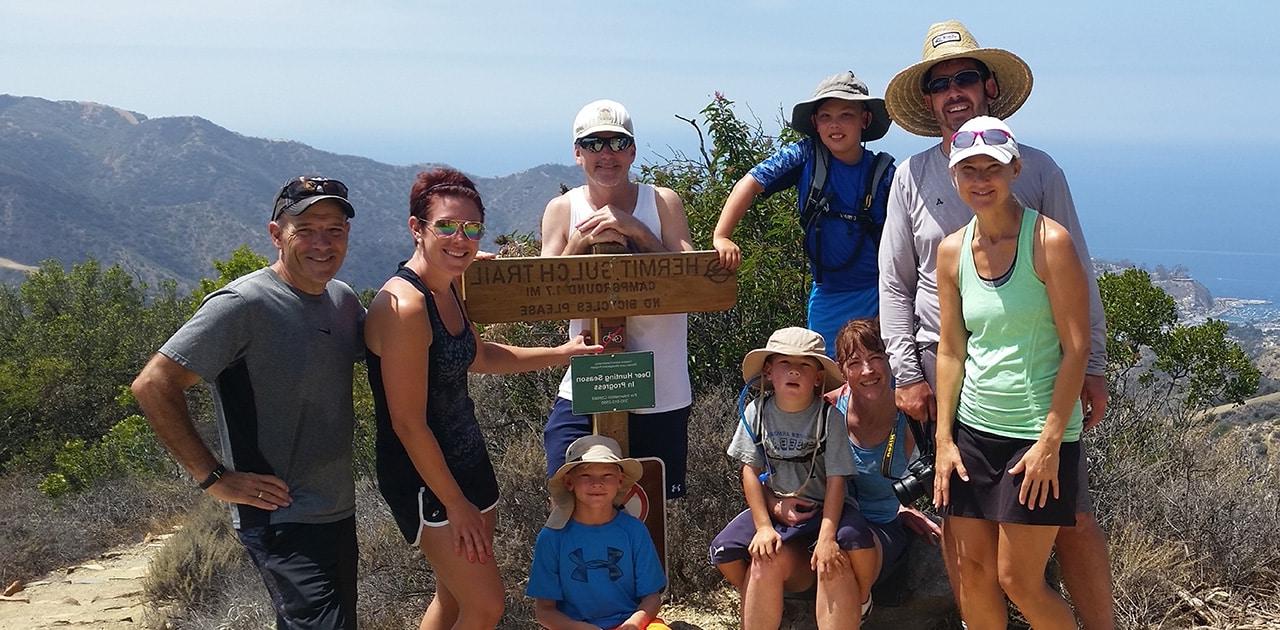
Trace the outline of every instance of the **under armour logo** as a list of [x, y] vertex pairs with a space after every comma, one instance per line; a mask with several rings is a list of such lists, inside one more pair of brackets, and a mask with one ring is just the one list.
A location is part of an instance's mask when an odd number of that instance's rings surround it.
[[608, 560], [583, 561], [583, 551], [580, 547], [571, 552], [569, 556], [575, 567], [571, 573], [571, 579], [584, 583], [588, 581], [588, 569], [607, 569], [610, 581], [616, 581], [624, 575], [618, 564], [625, 554], [622, 550], [612, 547], [607, 547]]

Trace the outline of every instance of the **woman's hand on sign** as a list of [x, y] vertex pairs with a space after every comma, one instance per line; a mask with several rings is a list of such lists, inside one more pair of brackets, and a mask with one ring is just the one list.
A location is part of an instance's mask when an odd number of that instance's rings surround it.
[[557, 348], [564, 358], [564, 362], [567, 364], [569, 357], [586, 354], [600, 354], [605, 348], [601, 345], [588, 343], [584, 335], [579, 334]]

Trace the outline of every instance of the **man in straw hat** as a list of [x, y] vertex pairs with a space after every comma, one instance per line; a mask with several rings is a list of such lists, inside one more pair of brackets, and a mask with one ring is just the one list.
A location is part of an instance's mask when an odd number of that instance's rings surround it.
[[893, 157], [867, 149], [864, 143], [882, 138], [891, 124], [883, 99], [871, 96], [867, 85], [848, 70], [821, 81], [810, 98], [795, 104], [789, 125], [806, 136], [803, 140], [787, 145], [751, 169], [735, 185], [725, 202], [713, 234], [713, 244], [725, 268], [736, 269], [742, 261], [739, 246], [730, 238], [755, 199], [796, 186], [801, 227], [805, 230], [803, 244], [813, 279], [808, 308], [808, 328], [821, 334], [833, 354], [835, 335], [849, 319], [876, 316], [878, 309], [877, 252], [893, 170]]
[[554, 507], [537, 539], [526, 593], [536, 599], [536, 620], [545, 628], [581, 627], [584, 623], [600, 628], [667, 630], [668, 626], [657, 616], [666, 579], [653, 543], [643, 523], [619, 508], [642, 473], [640, 461], [621, 457], [618, 442], [605, 436], [589, 435], [573, 441], [566, 450], [564, 462], [547, 483]]
[[[1002, 49], [981, 47], [964, 25], [955, 20], [932, 24], [924, 40], [923, 59], [896, 74], [886, 92], [887, 107], [894, 121], [906, 130], [921, 136], [941, 137], [940, 143], [902, 162], [893, 181], [879, 257], [881, 324], [896, 381], [898, 407], [921, 421], [935, 416], [934, 384], [940, 316], [936, 279], [938, 247], [944, 236], [964, 226], [974, 214], [961, 200], [951, 181], [948, 164], [953, 133], [973, 117], [988, 115], [1002, 119], [1013, 115], [1030, 95], [1033, 81], [1030, 67], [1018, 56]], [[1082, 396], [1086, 429], [1100, 422], [1108, 402], [1105, 378], [1105, 320], [1082, 229], [1063, 172], [1047, 154], [1020, 141], [1022, 170], [1012, 187], [1020, 202], [1061, 223], [1071, 234], [1088, 278], [1090, 300], [1091, 352]], [[1063, 577], [1087, 629], [1092, 630], [1114, 627], [1106, 542], [1093, 513], [1087, 483], [1080, 484], [1075, 528], [1062, 527], [1056, 541]]]

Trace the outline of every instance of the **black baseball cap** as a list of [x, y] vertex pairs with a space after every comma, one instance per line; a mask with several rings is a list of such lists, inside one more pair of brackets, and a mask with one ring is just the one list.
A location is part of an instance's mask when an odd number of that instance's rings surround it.
[[314, 203], [328, 199], [336, 200], [349, 218], [355, 215], [354, 208], [347, 198], [348, 192], [347, 186], [339, 180], [321, 177], [301, 176], [289, 180], [282, 187], [275, 199], [271, 220], [275, 220], [282, 214], [296, 216], [301, 214]]

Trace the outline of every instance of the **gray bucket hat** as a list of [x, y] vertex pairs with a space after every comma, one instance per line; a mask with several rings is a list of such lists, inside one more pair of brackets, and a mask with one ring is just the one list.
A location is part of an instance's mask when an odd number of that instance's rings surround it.
[[872, 121], [862, 134], [861, 139], [865, 142], [881, 139], [889, 128], [891, 121], [883, 99], [871, 97], [866, 83], [856, 77], [852, 71], [845, 71], [824, 79], [817, 87], [812, 97], [794, 105], [790, 125], [794, 129], [809, 136], [816, 136], [817, 132], [812, 123], [811, 118], [819, 102], [829, 98], [862, 102], [867, 111], [872, 112]]

